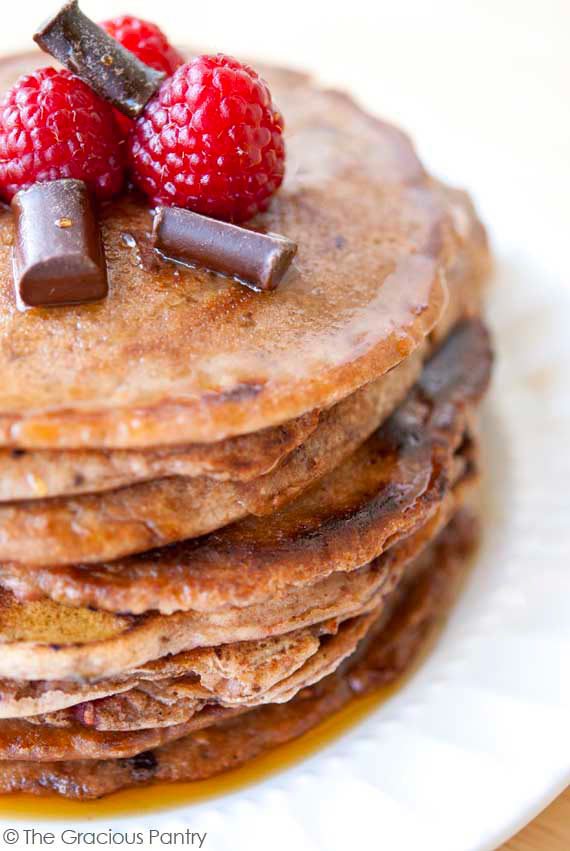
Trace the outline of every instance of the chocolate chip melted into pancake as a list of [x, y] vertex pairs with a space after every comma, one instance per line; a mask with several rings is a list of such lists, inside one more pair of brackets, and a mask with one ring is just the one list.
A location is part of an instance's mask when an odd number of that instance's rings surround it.
[[[97, 305], [18, 312], [12, 292], [11, 247], [15, 233], [10, 211], [0, 212], [0, 444], [24, 448], [145, 447], [184, 442], [212, 442], [285, 422], [308, 411], [327, 407], [395, 366], [420, 344], [442, 313], [446, 301], [444, 275], [463, 239], [437, 187], [427, 176], [405, 134], [365, 113], [343, 94], [318, 89], [304, 75], [264, 67], [264, 72], [287, 123], [288, 175], [269, 212], [252, 221], [252, 227], [283, 234], [300, 244], [293, 270], [276, 292], [260, 295], [225, 278], [159, 261], [148, 249], [149, 209], [134, 197], [123, 197], [101, 211], [111, 286], [109, 297]], [[0, 65], [0, 88], [6, 89], [18, 75], [47, 60], [38, 54], [4, 59]]]
[[458, 579], [465, 569], [468, 555], [474, 543], [474, 518], [469, 512], [460, 512], [409, 573], [406, 582], [401, 584], [357, 651], [332, 674], [302, 692], [285, 704], [271, 704], [219, 722], [167, 744], [126, 759], [90, 759], [52, 762], [0, 761], [0, 791], [5, 793], [17, 791], [45, 794], [52, 792], [79, 799], [94, 798], [128, 787], [155, 781], [197, 780], [206, 778], [243, 763], [264, 751], [301, 735], [359, 695], [392, 681], [410, 665], [434, 623], [440, 619], [454, 595]]

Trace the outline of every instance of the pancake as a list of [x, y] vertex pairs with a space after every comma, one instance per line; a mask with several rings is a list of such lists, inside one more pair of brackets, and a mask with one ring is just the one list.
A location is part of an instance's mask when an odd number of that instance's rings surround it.
[[282, 593], [311, 586], [333, 572], [350, 571], [372, 560], [394, 542], [428, 521], [441, 505], [454, 479], [457, 460], [469, 465], [470, 411], [488, 385], [491, 358], [488, 336], [481, 322], [473, 320], [460, 324], [431, 359], [414, 389], [393, 416], [362, 446], [339, 467], [287, 507], [263, 519], [249, 518], [212, 535], [127, 559], [101, 564], [46, 568], [7, 563], [0, 565], [0, 582], [22, 599], [48, 597], [63, 604], [139, 614], [152, 609], [167, 614], [178, 611], [213, 612], [229, 606], [237, 608], [261, 606]]
[[[267, 703], [282, 703], [290, 700], [302, 689], [318, 681], [336, 669], [343, 660], [351, 655], [378, 615], [379, 610], [375, 609], [358, 617], [339, 622], [334, 619], [318, 625], [319, 642], [314, 652], [292, 672], [281, 674], [279, 662], [283, 661], [283, 667], [290, 670], [293, 666], [290, 658], [280, 659], [279, 655], [272, 656], [268, 661], [273, 682], [264, 689], [255, 687], [246, 693], [238, 693], [238, 683], [233, 679], [224, 682], [221, 690], [218, 674], [214, 684], [205, 696], [203, 683], [207, 682], [207, 677], [200, 676], [201, 697], [203, 701], [227, 707], [252, 707]], [[197, 699], [194, 695], [196, 687], [191, 678], [175, 678], [168, 681], [160, 680], [152, 682], [117, 696], [112, 696], [82, 705], [79, 713], [76, 707], [71, 712], [85, 725], [101, 730], [136, 729], [152, 726], [170, 726], [173, 722], [172, 713], [177, 711], [187, 698], [191, 702]], [[232, 651], [230, 646], [216, 648], [215, 652], [222, 656], [226, 650]], [[289, 636], [284, 636], [280, 641], [285, 641]], [[144, 696], [141, 704], [137, 699]]]
[[[419, 372], [421, 360], [429, 350], [425, 345], [400, 365], [320, 415], [317, 426], [298, 449], [289, 453], [270, 473], [249, 481], [213, 481], [208, 477], [183, 478], [179, 476], [150, 481], [101, 494], [65, 499], [45, 499], [0, 505], [0, 559], [39, 564], [72, 563], [76, 561], [103, 561], [200, 535], [229, 524], [249, 514], [265, 514], [275, 510], [335, 466], [369, 436], [403, 396]], [[3, 451], [7, 467], [0, 490], [15, 497], [32, 491], [36, 497], [78, 481], [77, 490], [102, 489], [117, 481], [116, 476], [150, 476], [152, 464], [142, 453], [30, 452], [15, 458], [12, 450]], [[457, 222], [462, 241], [449, 270], [450, 299], [433, 335], [433, 343], [443, 338], [456, 318], [475, 315], [479, 310], [482, 284], [487, 266], [484, 233], [466, 197], [461, 193], [438, 187]], [[154, 470], [177, 464], [180, 471], [192, 472], [183, 448], [176, 453], [167, 451]], [[259, 445], [251, 435], [243, 438], [245, 451]], [[195, 447], [198, 458], [208, 459], [208, 446]], [[226, 457], [223, 443], [209, 448], [221, 452], [220, 460]], [[80, 469], [78, 459], [83, 459], [84, 473]]]
[[319, 411], [313, 411], [279, 426], [271, 427], [252, 434], [232, 438], [212, 444], [195, 444], [140, 451], [128, 450], [42, 450], [0, 449], [0, 502], [113, 490], [136, 482], [177, 475], [194, 477], [203, 475], [220, 480], [249, 481], [269, 472], [292, 451], [303, 443], [319, 424]]
[[[338, 640], [331, 642], [327, 637], [341, 632], [346, 635], [348, 620], [334, 618], [326, 621], [277, 636], [213, 647], [199, 648], [161, 657], [111, 678], [107, 676], [95, 681], [74, 680], [34, 681], [15, 679], [0, 679], [0, 718], [13, 718], [52, 714], [76, 705], [102, 707], [105, 703], [104, 698], [128, 692], [155, 689], [159, 686], [184, 682], [183, 697], [196, 701], [216, 700], [225, 706], [264, 700], [268, 694], [273, 701], [283, 692], [284, 682], [305, 669], [307, 663], [322, 665], [316, 656], [322, 657], [322, 643], [324, 638], [330, 654], [331, 645], [338, 646]], [[425, 525], [381, 556], [375, 566], [382, 598], [386, 597], [398, 583], [406, 567], [426, 549], [460, 506], [469, 505], [477, 488], [477, 475], [473, 470], [458, 482], [440, 510]], [[366, 620], [360, 616], [352, 621]]]
[[115, 676], [168, 653], [176, 654], [183, 650], [279, 635], [301, 627], [319, 623], [330, 618], [349, 618], [375, 606], [385, 578], [379, 566], [370, 565], [348, 574], [336, 573], [303, 590], [293, 590], [270, 602], [240, 609], [228, 608], [211, 613], [183, 612], [168, 616], [152, 614], [130, 617], [106, 614], [85, 609], [71, 609], [52, 602], [17, 604], [8, 592], [0, 592], [0, 622], [4, 640], [0, 662], [0, 677], [21, 677], [24, 671], [27, 679], [96, 679], [106, 676]]
[[300, 693], [287, 703], [268, 705], [210, 725], [177, 741], [127, 759], [92, 759], [48, 762], [20, 761], [0, 761], [0, 793], [23, 791], [43, 795], [53, 792], [69, 797], [83, 799], [99, 797], [120, 789], [150, 782], [203, 779], [239, 765], [268, 749], [298, 737], [349, 702], [354, 697], [395, 679], [411, 664], [434, 626], [441, 618], [456, 593], [459, 579], [465, 571], [474, 542], [474, 517], [466, 512], [460, 513], [418, 562], [405, 583], [400, 585], [358, 649], [336, 671]]
[[[356, 695], [393, 679], [408, 666], [451, 600], [475, 539], [476, 514], [470, 506], [479, 481], [477, 409], [488, 384], [492, 357], [488, 334], [480, 318], [482, 287], [490, 264], [486, 236], [468, 197], [435, 181], [425, 172], [405, 134], [363, 112], [347, 95], [317, 88], [305, 74], [262, 68], [288, 124], [288, 172], [283, 188], [250, 227], [283, 234], [299, 244], [298, 256], [276, 292], [257, 293], [229, 278], [168, 261], [152, 251], [150, 204], [130, 190], [112, 203], [97, 205], [110, 279], [109, 298], [96, 304], [23, 310], [15, 302], [12, 277], [13, 213], [0, 209], [0, 649], [0, 793], [19, 789], [88, 798], [155, 779], [192, 779], [212, 775], [309, 729]], [[37, 53], [0, 60], [0, 88], [47, 59]]]
[[50, 602], [18, 604], [5, 592], [0, 594], [0, 615], [4, 640], [0, 662], [0, 676], [20, 679], [24, 671], [27, 680], [51, 680], [74, 679], [78, 681], [112, 679], [134, 671], [154, 659], [160, 671], [162, 657], [201, 647], [267, 638], [325, 622], [333, 618], [340, 621], [369, 612], [381, 605], [401, 575], [401, 569], [423, 550], [448, 518], [452, 510], [465, 499], [465, 490], [473, 481], [475, 473], [466, 471], [432, 518], [422, 527], [369, 564], [348, 573], [332, 573], [307, 588], [291, 590], [260, 605], [243, 608], [225, 608], [206, 614], [191, 612], [162, 616], [153, 613], [137, 617], [115, 616], [87, 609], [72, 609]]
[[[113, 679], [106, 679], [93, 683], [66, 681], [48, 681], [0, 680], [0, 718], [13, 718], [46, 715], [82, 704], [82, 720], [99, 728], [105, 705], [108, 713], [110, 703], [102, 699], [127, 692], [131, 703], [136, 692], [161, 696], [163, 704], [172, 704], [167, 695], [176, 688], [176, 698], [203, 702], [215, 700], [228, 705], [247, 703], [253, 700], [261, 702], [266, 694], [276, 697], [276, 688], [298, 671], [320, 651], [323, 637], [347, 633], [349, 623], [333, 619], [312, 627], [296, 630], [281, 636], [208, 648], [201, 648], [163, 657]], [[92, 717], [90, 721], [85, 721], [88, 706]], [[328, 651], [338, 642], [328, 642]]]
[[[349, 656], [379, 617], [394, 591], [410, 571], [445, 523], [442, 517], [442, 522], [428, 524], [429, 529], [417, 533], [395, 547], [382, 558], [383, 578], [380, 593], [376, 593], [358, 617], [326, 621], [311, 631], [317, 643], [307, 658], [296, 666], [282, 657], [302, 632], [283, 637], [283, 641], [239, 644], [186, 654], [156, 662], [147, 668], [146, 676], [134, 681], [130, 690], [87, 702], [83, 701], [67, 709], [34, 716], [0, 721], [0, 759], [25, 759], [42, 760], [133, 756], [146, 747], [142, 732], [169, 727], [172, 737], [187, 735], [189, 722], [201, 728], [208, 726], [213, 706], [240, 709], [266, 703], [287, 702], [301, 690], [332, 672]], [[252, 668], [261, 652], [262, 667], [268, 667], [270, 675], [263, 688], [264, 671], [253, 686], [239, 694], [239, 684], [221, 677], [217, 658], [224, 659], [233, 673], [247, 672], [247, 652], [252, 654]], [[153, 679], [152, 674], [189, 667], [194, 669], [182, 676]], [[455, 502], [456, 510], [465, 497], [466, 490]], [[129, 733], [124, 740], [116, 738], [118, 732]], [[472, 494], [472, 485], [466, 492]]]
[[[122, 677], [94, 683], [0, 681], [1, 714], [13, 720], [0, 721], [0, 758], [49, 759], [77, 758], [81, 755], [96, 759], [98, 747], [102, 756], [108, 756], [108, 747], [141, 747], [141, 737], [121, 743], [114, 734], [109, 738], [106, 733], [129, 732], [174, 726], [171, 736], [185, 735], [187, 731], [182, 725], [190, 723], [204, 728], [224, 717], [262, 704], [288, 702], [300, 691], [331, 673], [351, 654], [379, 617], [382, 607], [389, 604], [390, 596], [418, 558], [434, 540], [444, 524], [443, 517], [441, 522], [411, 537], [384, 557], [389, 575], [380, 604], [365, 615], [343, 621], [330, 620], [310, 629], [298, 630], [278, 638], [192, 651], [162, 658]], [[455, 509], [468, 504], [474, 492], [472, 483], [454, 503]], [[41, 727], [51, 728], [48, 735], [42, 739]]]
[[449, 297], [442, 315], [430, 333], [428, 338], [432, 343], [441, 344], [453, 326], [463, 319], [480, 317], [482, 297], [488, 283], [491, 269], [491, 262], [486, 233], [469, 196], [466, 192], [439, 183], [434, 185], [454, 222], [454, 229], [459, 239], [459, 249], [455, 253], [446, 270], [446, 278], [448, 285]]
[[135, 729], [181, 723], [208, 704], [215, 703], [225, 707], [252, 706], [269, 702], [287, 702], [302, 688], [334, 669], [349, 654], [379, 615], [380, 610], [416, 560], [428, 549], [441, 531], [459, 510], [472, 510], [478, 495], [478, 477], [471, 475], [454, 489], [453, 499], [448, 500], [446, 508], [421, 529], [380, 557], [383, 577], [379, 604], [366, 614], [344, 620], [338, 618], [276, 637], [209, 648], [201, 648], [162, 658], [114, 679], [104, 679], [95, 683], [55, 682], [0, 681], [1, 718], [39, 716], [56, 725], [76, 720], [100, 730]]
[[[277, 425], [315, 409], [325, 409], [391, 369], [417, 349], [440, 317], [446, 304], [445, 273], [462, 243], [456, 224], [436, 184], [428, 177], [405, 134], [363, 112], [348, 96], [318, 88], [303, 74], [263, 67], [274, 96], [287, 121], [288, 175], [269, 212], [253, 220], [252, 227], [281, 233], [300, 244], [294, 267], [277, 291], [261, 295], [225, 278], [163, 262], [148, 250], [149, 208], [134, 196], [125, 196], [100, 210], [111, 283], [110, 297], [96, 305], [18, 312], [13, 296], [11, 259], [14, 225], [10, 211], [0, 212], [0, 444], [19, 448], [131, 448], [184, 443], [210, 443]], [[47, 62], [40, 53], [3, 59], [0, 65], [0, 88], [5, 89], [22, 73]]]
[[[336, 509], [333, 522], [324, 522], [315, 505], [310, 517], [322, 523], [319, 545], [322, 577], [308, 585], [291, 585], [258, 604], [240, 607], [225, 606], [209, 612], [189, 611], [166, 616], [151, 612], [136, 617], [68, 607], [47, 600], [18, 604], [7, 591], [0, 596], [0, 626], [3, 640], [0, 667], [1, 676], [34, 679], [96, 678], [115, 676], [158, 657], [202, 646], [211, 646], [277, 635], [337, 617], [345, 619], [370, 611], [382, 602], [388, 574], [380, 559], [358, 568], [363, 563], [361, 546], [356, 564], [338, 564], [333, 542], [351, 545], [345, 549], [354, 556], [355, 541], [364, 542], [376, 556], [411, 519], [419, 522], [412, 508], [432, 478], [431, 464], [419, 471], [420, 488], [412, 476], [412, 497], [392, 476], [388, 482], [390, 500], [383, 491], [384, 477], [373, 473], [382, 468], [385, 453], [374, 451], [374, 439], [359, 450], [356, 467], [351, 465], [343, 487], [329, 485], [328, 495]], [[436, 465], [436, 500], [430, 501], [433, 514], [441, 509], [455, 479], [469, 471], [467, 459], [454, 458], [454, 450], [469, 445], [464, 438], [467, 419], [466, 402], [483, 391], [488, 377], [489, 359], [486, 336], [481, 325], [472, 322], [461, 326], [428, 366], [416, 392], [380, 431], [392, 435], [392, 448], [420, 445], [426, 425], [433, 429], [432, 439], [444, 471]], [[480, 351], [474, 363], [460, 355], [462, 350]], [[314, 528], [306, 530], [309, 541], [316, 539]], [[447, 363], [447, 371], [436, 367], [439, 361]], [[233, 573], [240, 573], [238, 563], [233, 562]], [[288, 531], [286, 524], [280, 523], [281, 533]], [[384, 539], [377, 534], [384, 524]], [[350, 488], [356, 489], [358, 499], [354, 499]], [[300, 561], [301, 574], [305, 565]]]
[[156, 480], [101, 494], [64, 498], [42, 499], [0, 505], [0, 559], [33, 564], [71, 563], [82, 560], [96, 562], [121, 556], [204, 534], [250, 514], [268, 514], [288, 501], [338, 464], [369, 436], [401, 400], [421, 370], [422, 351], [414, 354], [381, 379], [368, 385], [321, 415], [319, 427], [271, 473], [249, 482], [216, 481], [206, 477], [189, 478], [175, 477]]
[[28, 760], [49, 761], [53, 759], [97, 759], [103, 757], [125, 758], [170, 741], [176, 741], [191, 732], [210, 725], [215, 719], [228, 717], [240, 711], [211, 707], [198, 714], [188, 722], [167, 727], [154, 727], [131, 731], [99, 731], [81, 724], [62, 726], [56, 724], [36, 723], [26, 720], [0, 720], [0, 760]]

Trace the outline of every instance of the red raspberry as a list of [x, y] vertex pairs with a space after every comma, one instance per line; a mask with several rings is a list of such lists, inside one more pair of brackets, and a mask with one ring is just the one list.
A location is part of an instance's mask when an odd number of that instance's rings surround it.
[[44, 68], [19, 79], [5, 95], [0, 104], [0, 196], [9, 201], [15, 193], [36, 183], [65, 178], [83, 179], [99, 199], [108, 199], [120, 192], [124, 181], [124, 149], [111, 107], [103, 101], [81, 80], [66, 70]]
[[270, 198], [283, 182], [285, 156], [282, 117], [273, 104], [268, 87], [253, 69], [221, 54], [216, 56], [200, 56], [178, 69], [170, 79], [165, 81], [136, 122], [128, 142], [131, 173], [134, 183], [156, 203], [179, 206], [220, 219], [241, 222], [266, 209]]
[[171, 45], [163, 32], [154, 24], [130, 15], [124, 15], [101, 23], [100, 26], [111, 36], [139, 58], [143, 62], [156, 70], [163, 71], [170, 77], [184, 61], [182, 55]]
[[[163, 71], [170, 77], [184, 61], [182, 55], [171, 45], [163, 32], [154, 24], [130, 15], [124, 15], [101, 23], [100, 26], [111, 36], [138, 57], [143, 62], [156, 70]], [[116, 111], [116, 118], [125, 136], [133, 126], [132, 120], [122, 113]]]

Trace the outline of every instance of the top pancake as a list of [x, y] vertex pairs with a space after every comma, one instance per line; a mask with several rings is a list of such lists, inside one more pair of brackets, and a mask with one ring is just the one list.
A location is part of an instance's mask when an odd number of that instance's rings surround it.
[[[147, 204], [126, 196], [101, 210], [101, 218], [111, 282], [110, 297], [96, 305], [17, 311], [13, 292], [11, 258], [14, 229], [10, 210], [0, 212], [0, 445], [29, 448], [140, 447], [187, 442], [206, 443], [264, 428], [331, 404], [393, 367], [417, 347], [441, 315], [445, 302], [444, 267], [454, 252], [455, 226], [437, 190], [423, 170], [408, 139], [397, 130], [368, 116], [344, 95], [316, 88], [302, 75], [276, 69], [263, 69], [287, 124], [288, 172], [284, 187], [273, 200], [270, 211], [253, 222], [254, 227], [283, 234], [300, 244], [295, 265], [276, 293], [259, 294], [225, 278], [159, 261], [148, 247], [151, 218]], [[20, 74], [46, 62], [46, 56], [35, 54], [5, 59], [0, 65], [0, 90], [6, 89]]]

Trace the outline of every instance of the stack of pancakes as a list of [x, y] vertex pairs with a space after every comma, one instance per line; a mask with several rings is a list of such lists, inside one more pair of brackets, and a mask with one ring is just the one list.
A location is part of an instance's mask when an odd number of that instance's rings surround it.
[[[89, 798], [148, 781], [205, 778], [299, 735], [357, 695], [394, 678], [406, 668], [451, 599], [476, 536], [478, 463], [477, 409], [489, 379], [491, 353], [479, 306], [489, 261], [485, 234], [467, 197], [430, 179], [403, 133], [367, 115], [340, 93], [320, 90], [300, 74], [267, 68], [264, 73], [284, 114], [288, 133], [288, 178], [269, 211], [252, 225], [289, 236], [300, 244], [296, 263], [276, 293], [259, 294], [223, 277], [166, 263], [149, 247], [150, 211], [131, 195], [100, 210], [112, 288], [108, 300], [97, 305], [19, 312], [14, 301], [11, 273], [12, 214], [0, 214], [0, 791], [56, 792], [70, 797]], [[0, 89], [46, 58], [33, 55], [4, 60], [0, 68]]]

